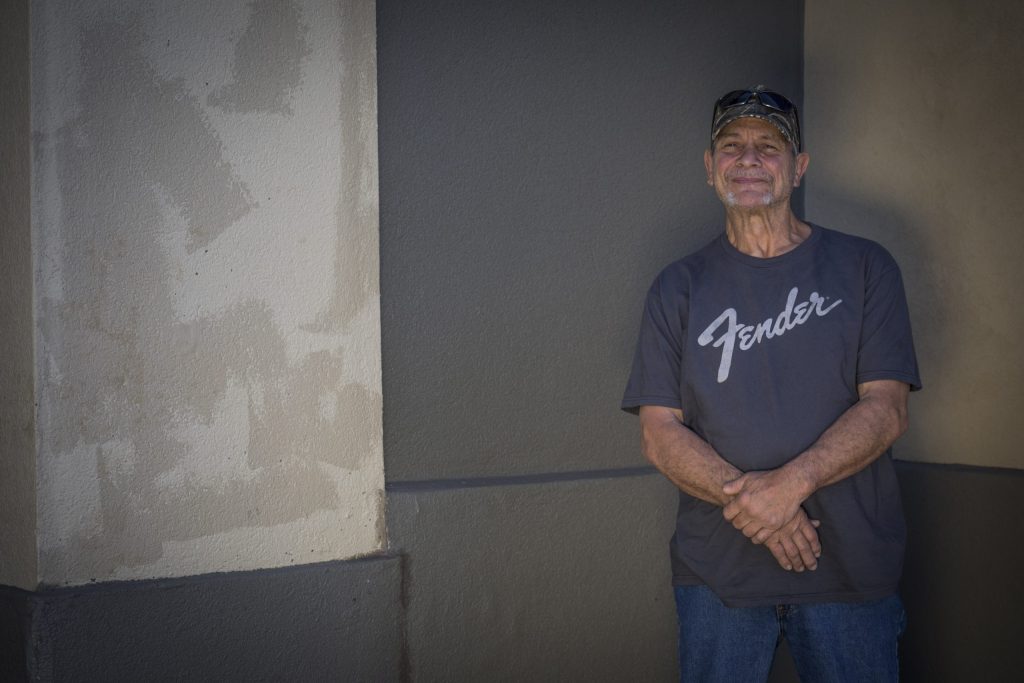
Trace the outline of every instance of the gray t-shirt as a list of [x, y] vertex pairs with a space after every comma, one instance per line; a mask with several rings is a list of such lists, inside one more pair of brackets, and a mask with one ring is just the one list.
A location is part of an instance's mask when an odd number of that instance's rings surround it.
[[[705, 248], [665, 268], [651, 286], [646, 300], [634, 362], [621, 407], [635, 413], [642, 404], [682, 409], [684, 423], [740, 471], [775, 469], [804, 451], [858, 399], [857, 384], [880, 379], [900, 380], [919, 390], [920, 383], [902, 280], [897, 264], [884, 248], [871, 241], [812, 225], [811, 236], [787, 254], [763, 260], [737, 251], [723, 234]], [[680, 492], [676, 530], [670, 547], [675, 585], [707, 584], [729, 606], [878, 599], [895, 592], [902, 567], [905, 531], [898, 486], [889, 451], [861, 472], [816, 492], [803, 504], [810, 517], [821, 520], [819, 535], [823, 550], [816, 572], [785, 572], [766, 548], [753, 544], [724, 519], [721, 508]]]

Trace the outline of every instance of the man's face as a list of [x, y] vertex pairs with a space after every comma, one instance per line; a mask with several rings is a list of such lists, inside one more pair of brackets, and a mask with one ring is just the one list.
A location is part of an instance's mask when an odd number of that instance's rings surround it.
[[708, 184], [714, 187], [721, 201], [728, 207], [755, 209], [788, 204], [793, 189], [798, 186], [807, 167], [809, 157], [803, 153], [794, 156], [791, 146], [774, 125], [761, 119], [746, 117], [735, 120], [723, 129], [714, 143], [714, 149], [704, 152]]

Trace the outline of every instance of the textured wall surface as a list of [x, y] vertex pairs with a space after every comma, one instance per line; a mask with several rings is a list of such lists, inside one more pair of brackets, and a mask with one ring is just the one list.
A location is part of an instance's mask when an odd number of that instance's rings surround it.
[[28, 1], [14, 0], [0, 6], [0, 117], [0, 354], [0, 462], [0, 583], [32, 589], [36, 581], [36, 532], [34, 391], [31, 232], [30, 203], [31, 192], [30, 77], [29, 52]]
[[[676, 680], [666, 545], [674, 508], [672, 488], [656, 475], [621, 468], [639, 463], [635, 420], [617, 412], [644, 289], [660, 266], [708, 240], [720, 227], [720, 206], [704, 185], [700, 161], [712, 99], [727, 88], [763, 81], [800, 99], [803, 3], [455, 2], [380, 1], [383, 289], [390, 525], [394, 557], [252, 572], [39, 590], [0, 589], [0, 674], [16, 679], [289, 678], [372, 680], [574, 680]], [[376, 243], [357, 228], [375, 220], [372, 5], [269, 2], [81, 7], [49, 0], [33, 8], [40, 385], [41, 544], [49, 583], [291, 563], [346, 550], [352, 529], [376, 529], [379, 475], [361, 455], [379, 448], [379, 393], [371, 309], [376, 292]], [[986, 198], [976, 180], [1015, 189], [996, 144], [1016, 151], [1017, 138], [966, 137], [968, 98], [948, 97], [939, 69], [988, 100], [991, 66], [1016, 67], [1018, 11], [985, 3], [976, 15], [914, 2], [856, 7], [826, 1], [808, 6], [808, 137], [813, 149], [809, 219], [875, 237], [892, 247], [907, 273], [928, 391], [914, 397], [914, 428], [899, 451], [933, 459], [990, 457], [1011, 440], [1003, 414], [977, 416], [1017, 389], [985, 380], [999, 363], [1018, 386], [1014, 354], [994, 360], [1019, 322], [1012, 307], [998, 326], [993, 307], [1013, 292], [1004, 261], [990, 253], [1000, 228], [1009, 252], [1020, 246], [997, 203], [976, 202], [967, 216], [961, 188]], [[1019, 473], [900, 463], [910, 538], [904, 594], [910, 616], [903, 661], [906, 680], [1010, 679], [1016, 671], [1014, 606], [1020, 602], [1021, 551], [1004, 533], [1023, 482]], [[25, 235], [4, 223], [2, 276], [25, 291]], [[3, 124], [24, 119], [6, 93], [28, 86], [15, 70], [1, 74]], [[967, 368], [983, 370], [946, 416], [938, 412], [957, 390], [945, 375], [947, 361], [961, 381]], [[0, 511], [31, 507], [28, 490], [3, 480]], [[5, 180], [28, 162], [10, 154], [3, 138]], [[780, 657], [772, 681], [796, 681], [791, 664]], [[22, 40], [0, 46], [16, 65], [28, 41]], [[0, 331], [24, 345], [27, 319]], [[971, 111], [996, 132], [1001, 112]], [[26, 219], [4, 184], [4, 210]], [[35, 581], [34, 557], [11, 564]], [[974, 233], [957, 232], [946, 214], [961, 219]], [[342, 498], [365, 509], [330, 507]], [[1011, 212], [1017, 194], [998, 195]]]
[[632, 357], [644, 293], [660, 268], [707, 242], [723, 228], [722, 208], [704, 181], [703, 158], [714, 99], [731, 88], [764, 81], [800, 100], [802, 3], [622, 2], [618, 0], [529, 1], [512, 3], [449, 1], [425, 3], [379, 2], [382, 304], [386, 461], [389, 480], [580, 470], [639, 464], [637, 421], [617, 410]]
[[373, 2], [294, 1], [135, 3], [49, 0], [32, 5], [34, 178], [33, 209], [37, 298], [39, 580], [58, 585], [98, 580], [170, 576], [321, 561], [373, 552], [383, 546], [376, 165], [375, 23]]
[[[674, 605], [665, 551], [674, 521], [675, 489], [657, 473], [641, 476], [506, 486], [392, 491], [389, 512], [391, 539], [407, 553], [406, 595], [409, 672], [415, 681], [677, 681]], [[446, 533], [423, 533], [443, 529]]]
[[9, 681], [25, 681], [30, 680], [31, 663], [30, 646], [32, 627], [32, 598], [30, 592], [0, 584], [0, 680]]
[[381, 203], [382, 317], [388, 522], [393, 549], [405, 555], [408, 665], [412, 680], [677, 681], [667, 545], [675, 509], [674, 489], [657, 475], [631, 472], [641, 461], [637, 420], [617, 409], [631, 361], [644, 293], [660, 268], [707, 242], [722, 229], [722, 207], [705, 183], [702, 161], [715, 97], [730, 89], [764, 81], [801, 99], [802, 3], [586, 0], [503, 2], [448, 0], [426, 3], [378, 1]]
[[36, 599], [36, 622], [31, 639], [34, 680], [60, 682], [95, 681], [118, 682], [185, 680], [216, 681], [399, 681], [401, 660], [400, 567], [399, 558], [375, 558], [357, 561], [325, 563], [253, 572], [240, 572], [196, 578], [122, 582], [51, 590]]
[[811, 159], [806, 192], [807, 217], [829, 226], [874, 238], [888, 246], [901, 264], [908, 291], [925, 391], [911, 398], [911, 430], [898, 446], [899, 457], [936, 462], [1024, 468], [1024, 423], [1018, 417], [1024, 402], [1024, 357], [1019, 348], [1024, 322], [1018, 289], [1024, 246], [1021, 156], [1024, 150], [1018, 119], [1024, 104], [1024, 90], [1016, 86], [1024, 77], [1024, 5], [993, 0], [975, 2], [914, 0], [850, 2], [827, 0], [807, 4], [805, 56], [806, 140]]
[[909, 618], [902, 644], [902, 679], [909, 682], [1011, 681], [1020, 677], [1020, 606], [1024, 604], [1024, 551], [1019, 531], [1010, 530], [1019, 518], [1019, 501], [1024, 499], [1024, 472], [906, 462], [897, 464], [908, 523], [907, 554], [901, 592]]

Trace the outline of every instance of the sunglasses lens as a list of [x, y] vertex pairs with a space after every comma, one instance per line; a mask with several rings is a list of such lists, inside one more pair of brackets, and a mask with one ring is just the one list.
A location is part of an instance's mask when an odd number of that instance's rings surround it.
[[777, 93], [769, 91], [762, 91], [757, 94], [762, 104], [766, 106], [777, 110], [785, 114], [795, 109], [794, 105], [787, 99]]
[[734, 90], [721, 97], [717, 104], [718, 111], [745, 104], [756, 98], [764, 106], [786, 113], [795, 109], [794, 105], [782, 95], [771, 91]]
[[717, 106], [720, 110], [747, 103], [750, 100], [754, 93], [748, 90], [736, 90], [728, 93], [719, 99]]

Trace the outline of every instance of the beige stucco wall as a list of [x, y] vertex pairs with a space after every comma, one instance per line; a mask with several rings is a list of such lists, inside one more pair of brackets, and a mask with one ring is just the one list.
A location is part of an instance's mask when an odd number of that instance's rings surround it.
[[1019, 342], [1024, 332], [1024, 313], [1019, 292], [1021, 265], [1024, 261], [1024, 170], [1024, 140], [1018, 119], [1024, 108], [1024, 43], [1024, 5], [993, 0], [867, 0], [860, 2], [820, 0], [807, 3], [805, 35], [805, 139], [812, 158], [806, 190], [806, 212], [809, 219], [877, 239], [890, 248], [901, 264], [908, 290], [925, 390], [911, 398], [912, 428], [897, 446], [899, 457], [936, 462], [1024, 468], [1024, 421], [1018, 416], [1024, 404], [1024, 359]]
[[375, 10], [373, 1], [292, 0], [146, 2], [47, 0], [32, 4], [33, 227], [35, 243], [39, 580], [50, 585], [279, 566], [350, 557], [384, 547], [379, 323], [375, 55]]

